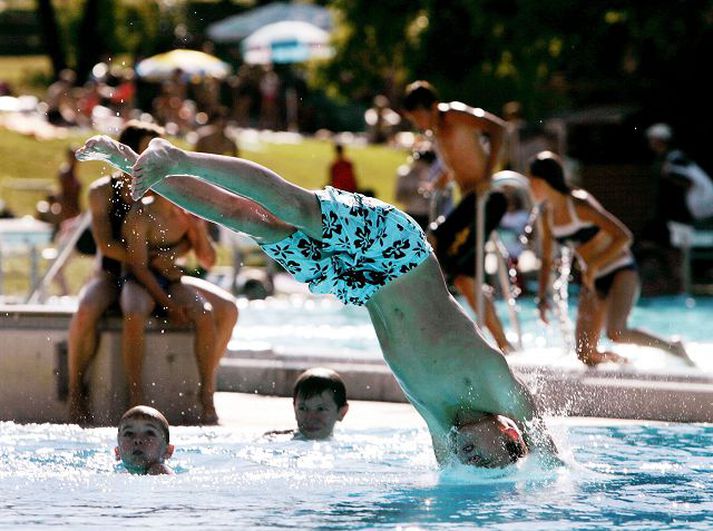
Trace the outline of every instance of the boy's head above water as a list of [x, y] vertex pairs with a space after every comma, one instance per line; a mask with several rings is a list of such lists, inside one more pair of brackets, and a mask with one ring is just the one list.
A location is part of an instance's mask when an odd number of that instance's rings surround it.
[[455, 427], [450, 435], [450, 442], [453, 452], [461, 463], [486, 468], [501, 468], [516, 462], [528, 453], [528, 449], [521, 432], [512, 420], [504, 416], [488, 414], [474, 421], [462, 423]]
[[324, 439], [331, 436], [335, 423], [343, 419], [348, 410], [345, 385], [339, 374], [332, 370], [323, 368], [314, 368], [306, 371], [297, 378], [293, 391], [293, 405], [299, 433], [303, 437], [307, 439]]
[[117, 460], [121, 460], [126, 468], [132, 473], [139, 474], [163, 474], [170, 473], [170, 469], [163, 462], [173, 454], [174, 446], [170, 444], [169, 425], [164, 415], [154, 408], [147, 406], [135, 406], [124, 413], [119, 422], [117, 437], [117, 446], [115, 450]]

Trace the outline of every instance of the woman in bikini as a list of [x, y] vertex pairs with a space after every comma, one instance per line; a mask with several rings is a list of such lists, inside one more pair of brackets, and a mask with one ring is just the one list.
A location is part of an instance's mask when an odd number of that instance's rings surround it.
[[579, 359], [590, 366], [609, 361], [618, 362], [627, 361], [623, 357], [610, 351], [598, 351], [598, 343], [601, 331], [605, 328], [608, 339], [618, 343], [629, 343], [664, 350], [691, 363], [683, 345], [678, 341], [668, 341], [643, 330], [629, 327], [627, 323], [629, 315], [639, 296], [640, 284], [636, 263], [631, 251], [632, 235], [625, 225], [606, 210], [586, 191], [572, 188], [566, 183], [562, 163], [556, 154], [543, 150], [530, 163], [528, 176], [533, 197], [540, 206], [542, 223], [542, 262], [539, 281], [538, 308], [542, 320], [547, 323], [547, 293], [550, 277], [554, 242], [571, 247], [582, 270], [582, 288], [580, 292], [576, 328], [576, 352]]

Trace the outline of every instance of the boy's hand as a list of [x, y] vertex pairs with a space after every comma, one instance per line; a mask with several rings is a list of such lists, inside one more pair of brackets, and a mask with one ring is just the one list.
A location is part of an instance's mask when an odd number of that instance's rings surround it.
[[178, 164], [182, 158], [183, 151], [177, 148], [167, 141], [159, 138], [155, 138], [150, 141], [148, 148], [138, 157], [133, 167], [132, 194], [132, 198], [136, 200], [140, 199], [149, 189], [167, 176], [172, 175], [179, 174], [178, 168]]
[[137, 160], [138, 156], [131, 148], [105, 135], [98, 135], [90, 138], [86, 141], [84, 145], [75, 152], [76, 160], [85, 161], [106, 161], [116, 168], [125, 173], [131, 173], [132, 167]]
[[181, 326], [188, 325], [191, 321], [188, 311], [188, 306], [181, 304], [172, 303], [165, 307], [167, 313], [170, 320], [176, 324]]

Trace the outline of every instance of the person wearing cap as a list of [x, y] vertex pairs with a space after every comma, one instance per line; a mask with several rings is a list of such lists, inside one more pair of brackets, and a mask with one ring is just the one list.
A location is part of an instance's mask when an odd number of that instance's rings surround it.
[[656, 218], [654, 222], [661, 225], [657, 239], [668, 243], [668, 230], [665, 226], [666, 221], [675, 221], [690, 225], [707, 218], [713, 217], [713, 182], [708, 174], [683, 152], [675, 147], [672, 128], [666, 123], [655, 123], [645, 131], [651, 150], [656, 154], [660, 177], [655, 214]]

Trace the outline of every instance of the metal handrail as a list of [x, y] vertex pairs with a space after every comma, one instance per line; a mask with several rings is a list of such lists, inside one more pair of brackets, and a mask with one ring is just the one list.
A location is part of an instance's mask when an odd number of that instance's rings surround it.
[[85, 230], [90, 226], [91, 220], [91, 213], [88, 211], [83, 212], [74, 229], [67, 239], [63, 241], [62, 246], [56, 258], [37, 284], [33, 288], [32, 292], [28, 296], [25, 301], [26, 304], [32, 304], [44, 302], [47, 290], [50, 284], [69, 258], [74, 250], [77, 242]]
[[[522, 190], [529, 190], [529, 183], [526, 177], [519, 173], [509, 170], [505, 170], [494, 173], [490, 189], [485, 193], [480, 194], [477, 198], [476, 221], [476, 283], [475, 287], [476, 309], [476, 322], [482, 329], [484, 322], [485, 301], [482, 287], [485, 281], [484, 258], [486, 238], [485, 231], [485, 206], [490, 193], [508, 186]], [[509, 278], [507, 278], [508, 290], [502, 292], [508, 294], [508, 307], [517, 335], [517, 343], [521, 348], [521, 337], [519, 320], [509, 288]], [[496, 244], [496, 249], [500, 257], [499, 262], [499, 270], [503, 265], [504, 261]]]

